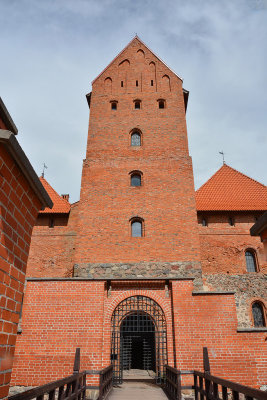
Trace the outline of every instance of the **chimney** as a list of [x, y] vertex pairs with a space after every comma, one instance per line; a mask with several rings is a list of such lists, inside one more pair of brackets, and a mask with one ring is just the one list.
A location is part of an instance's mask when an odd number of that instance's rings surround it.
[[62, 194], [61, 196], [64, 200], [69, 201], [69, 194]]

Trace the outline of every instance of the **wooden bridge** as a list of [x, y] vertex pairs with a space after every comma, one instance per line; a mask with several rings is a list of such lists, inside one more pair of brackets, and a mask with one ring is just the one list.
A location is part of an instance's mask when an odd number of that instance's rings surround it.
[[[45, 385], [9, 397], [9, 400], [56, 400], [150, 400], [183, 400], [182, 390], [192, 390], [192, 397], [196, 400], [267, 400], [267, 393], [263, 391], [242, 385], [211, 375], [209, 365], [207, 349], [203, 348], [204, 361], [204, 372], [196, 371], [181, 371], [167, 365], [165, 367], [165, 374], [163, 383], [159, 386], [155, 382], [150, 373], [145, 376], [146, 372], [142, 371], [143, 375], [139, 376], [136, 370], [134, 375], [124, 377], [123, 383], [113, 386], [113, 367], [111, 365], [99, 372], [99, 390], [93, 392], [86, 383], [86, 378], [90, 371], [79, 372], [80, 362], [80, 349], [76, 350], [73, 375]], [[191, 375], [192, 385], [182, 386], [182, 375]]]

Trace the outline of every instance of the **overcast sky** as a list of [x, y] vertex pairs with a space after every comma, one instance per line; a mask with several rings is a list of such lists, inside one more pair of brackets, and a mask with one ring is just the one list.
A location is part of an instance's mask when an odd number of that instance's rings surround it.
[[267, 0], [83, 0], [0, 0], [0, 94], [19, 130], [18, 139], [38, 175], [42, 172], [43, 161], [48, 167], [44, 176], [59, 193], [70, 193], [72, 202], [79, 200], [82, 160], [85, 156], [89, 112], [85, 96], [91, 89], [91, 82], [128, 43], [137, 33], [144, 42], [180, 76], [184, 78], [184, 88], [190, 91], [187, 118], [190, 153], [193, 159], [195, 183], [196, 189], [205, 182], [223, 163], [218, 151], [224, 150], [227, 164], [263, 183], [267, 182], [266, 154], [267, 146]]

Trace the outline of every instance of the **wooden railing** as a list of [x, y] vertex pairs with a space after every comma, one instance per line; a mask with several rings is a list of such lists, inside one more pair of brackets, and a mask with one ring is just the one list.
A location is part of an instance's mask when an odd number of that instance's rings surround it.
[[85, 400], [86, 384], [86, 371], [80, 373], [76, 373], [70, 376], [42, 386], [37, 387], [15, 395], [9, 397], [9, 400], [33, 400], [31, 399], [44, 400], [46, 397], [50, 400], [54, 399], [63, 400]]
[[243, 399], [250, 400], [254, 399], [261, 400], [267, 400], [267, 393], [263, 391], [246, 386], [213, 376], [209, 374], [197, 371], [194, 371], [194, 384], [195, 400], [226, 400], [230, 399], [237, 400]]
[[113, 366], [111, 365], [100, 371], [100, 375], [99, 392], [99, 400], [104, 400], [110, 392], [112, 389], [112, 384]]
[[170, 366], [166, 365], [165, 378], [165, 383], [164, 387], [163, 387], [166, 394], [170, 400], [181, 400], [181, 371], [178, 370]]
[[[8, 400], [34, 400], [32, 399], [41, 400], [86, 400], [86, 389], [91, 387], [86, 385], [86, 381], [87, 371], [79, 372], [80, 368], [80, 350], [78, 347], [76, 350], [73, 371], [73, 375], [26, 391], [9, 397]], [[95, 374], [99, 374], [99, 394], [97, 400], [105, 400], [112, 389], [112, 381], [113, 367], [111, 365], [100, 371], [95, 371]]]
[[[267, 393], [263, 391], [243, 385], [211, 375], [210, 370], [210, 366], [208, 354], [208, 350], [205, 346], [203, 349], [203, 364], [204, 372], [196, 371], [182, 371], [166, 365], [166, 380], [163, 388], [167, 396], [171, 400], [182, 400], [182, 389], [192, 389], [194, 392], [194, 396], [195, 400], [267, 400]], [[192, 375], [195, 383], [192, 385], [183, 386], [181, 378], [182, 375]]]

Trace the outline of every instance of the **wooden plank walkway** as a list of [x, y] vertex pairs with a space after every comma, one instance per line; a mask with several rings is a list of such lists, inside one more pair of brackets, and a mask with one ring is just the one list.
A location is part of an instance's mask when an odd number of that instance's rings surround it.
[[134, 382], [127, 381], [120, 385], [114, 387], [111, 393], [108, 397], [108, 400], [166, 400], [167, 397], [161, 387], [148, 381], [148, 382], [142, 381], [144, 382], [138, 382], [132, 381]]

